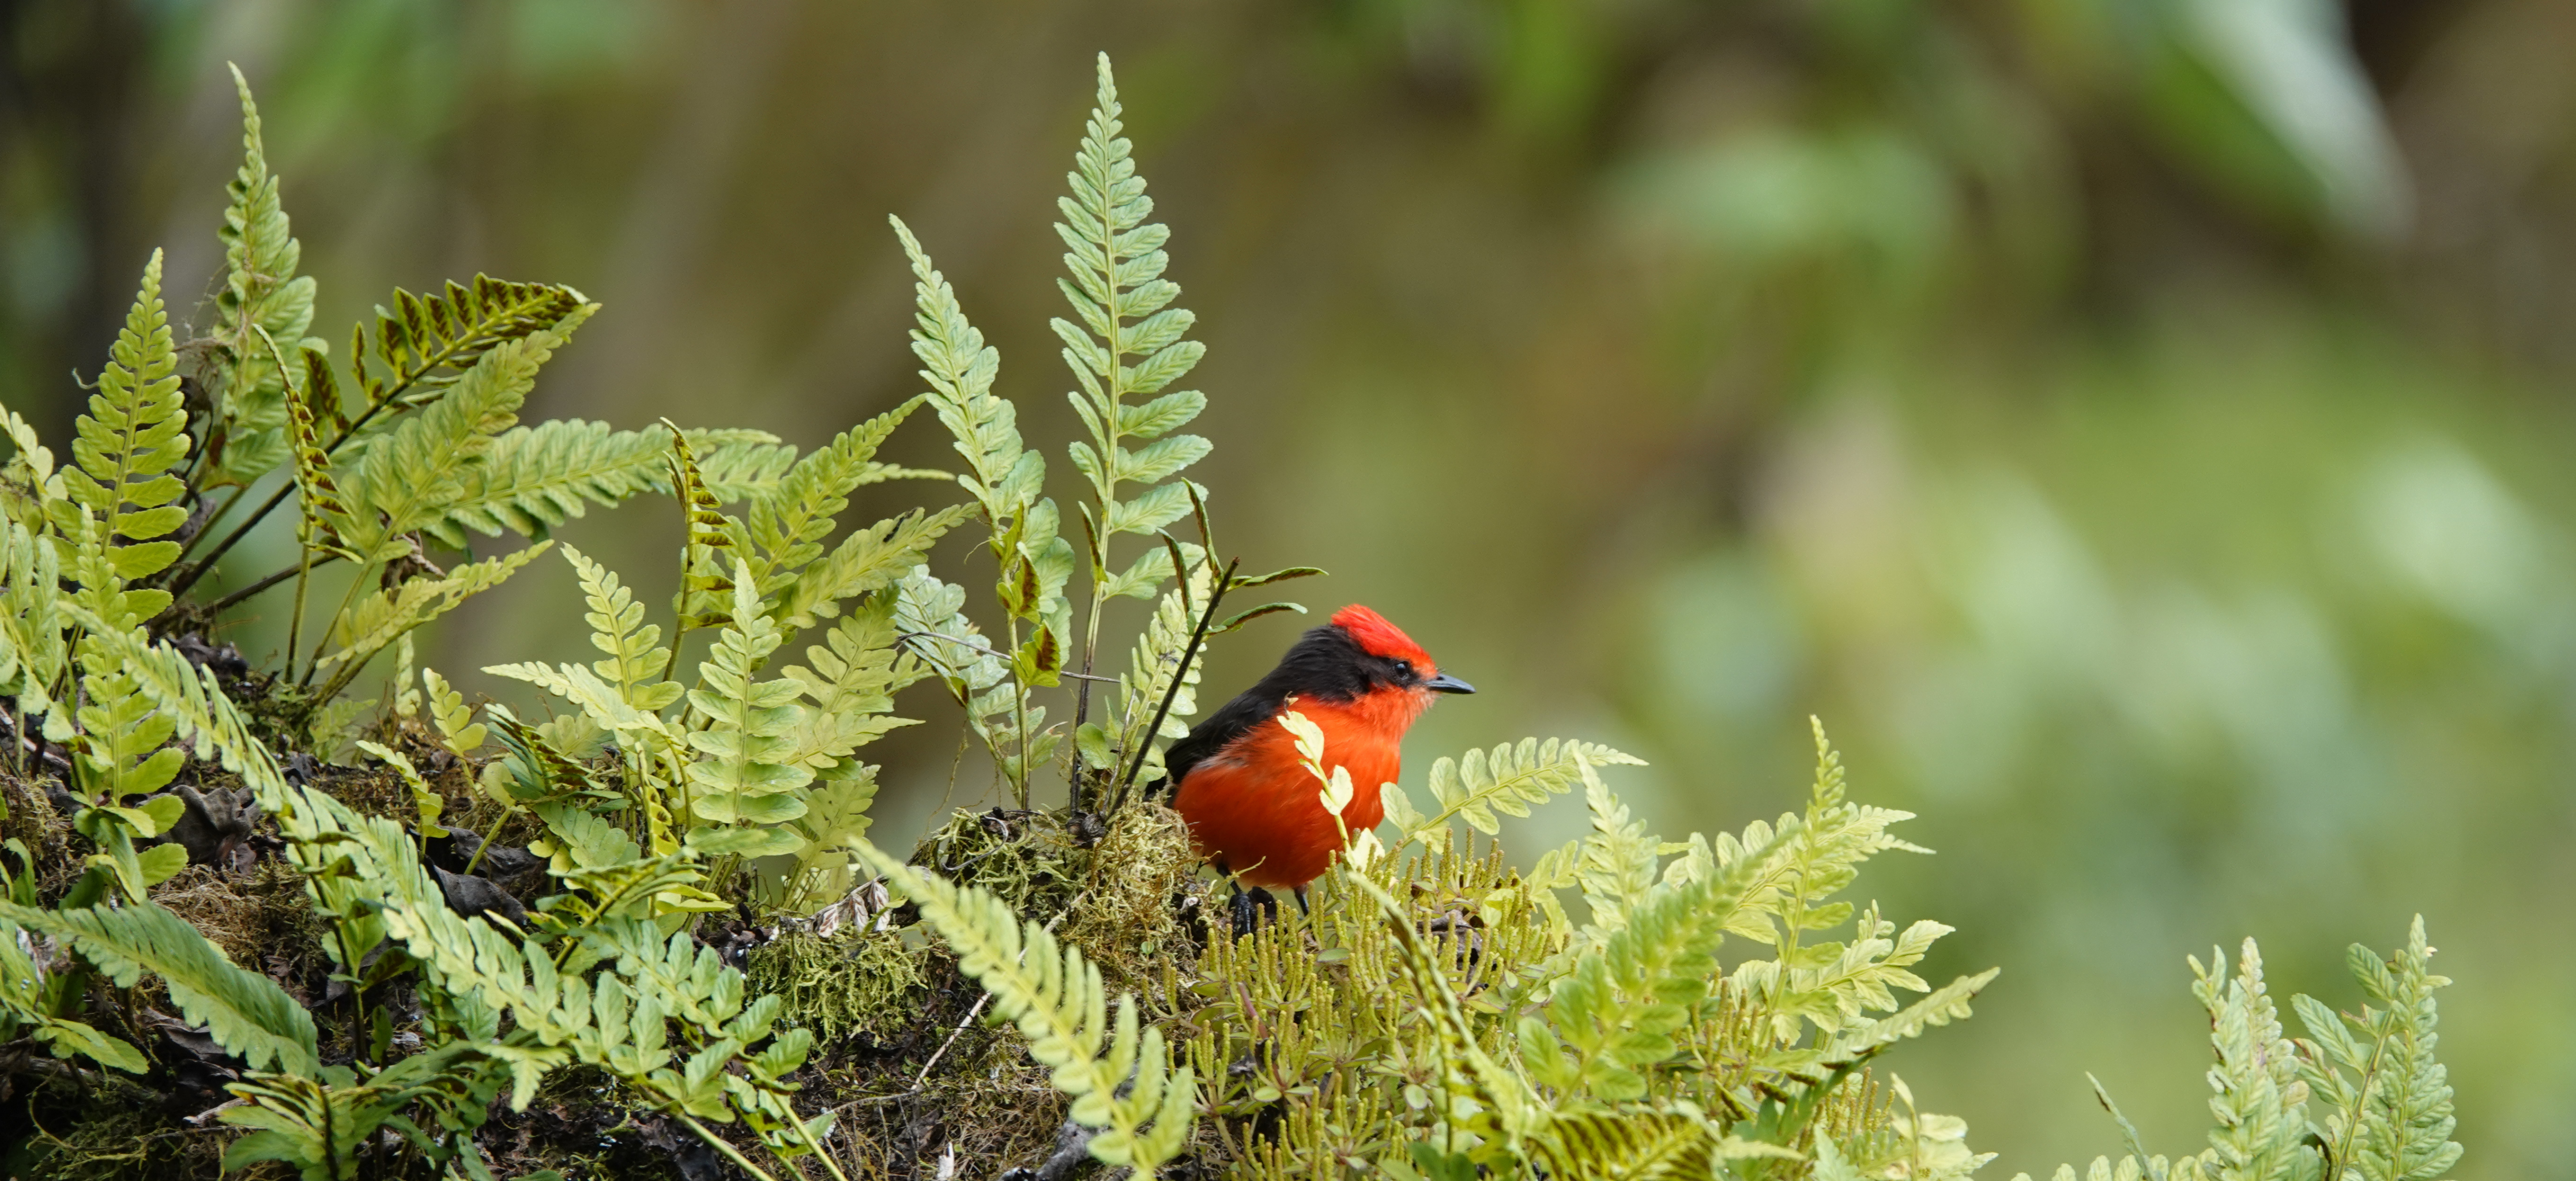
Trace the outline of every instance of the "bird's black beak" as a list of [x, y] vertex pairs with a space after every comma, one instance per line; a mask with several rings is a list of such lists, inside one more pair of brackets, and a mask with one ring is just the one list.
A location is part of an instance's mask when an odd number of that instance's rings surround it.
[[1423, 688], [1439, 693], [1462, 694], [1473, 694], [1476, 690], [1469, 683], [1444, 673], [1436, 676], [1423, 683]]

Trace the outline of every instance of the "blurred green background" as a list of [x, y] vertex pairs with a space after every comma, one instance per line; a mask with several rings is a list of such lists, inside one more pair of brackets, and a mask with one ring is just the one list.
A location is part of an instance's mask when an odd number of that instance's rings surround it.
[[[908, 280], [884, 215], [912, 223], [1000, 348], [1027, 434], [1065, 469], [1052, 214], [1102, 48], [1116, 55], [1134, 137], [1204, 339], [1214, 457], [1195, 470], [1247, 566], [1324, 565], [1310, 604], [1373, 603], [1485, 692], [1442, 704], [1412, 738], [1414, 761], [1535, 731], [1605, 739], [1653, 762], [1614, 781], [1665, 833], [1733, 826], [1795, 805], [1808, 773], [1806, 715], [1829, 722], [1864, 798], [1922, 812], [1909, 835], [1941, 852], [1872, 871], [1891, 916], [1955, 923], [1927, 976], [2004, 965], [1977, 1018], [1892, 1057], [1930, 1108], [1966, 1115], [1998, 1178], [2118, 1148], [2083, 1079], [2094, 1070], [2164, 1153], [2199, 1147], [2204, 1039], [2182, 956], [2257, 935], [2280, 988], [2351, 1003], [2341, 947], [2394, 944], [2420, 909], [2460, 984], [2444, 996], [2469, 1176], [2570, 1176], [2576, 1156], [2576, 802], [2568, 741], [2576, 709], [2576, 421], [2576, 4], [2552, 0], [1328, 0], [1273, 3], [16, 0], [0, 12], [0, 394], [60, 441], [146, 254], [168, 246], [176, 307], [211, 288], [222, 187], [238, 155], [228, 59], [257, 86], [327, 338], [400, 286], [474, 274], [571, 282], [607, 306], [542, 380], [530, 415], [765, 427], [805, 447], [913, 393]], [[445, 670], [581, 652], [570, 573], [549, 561], [454, 618], [423, 656]], [[938, 805], [981, 795], [971, 766], [953, 791], [948, 708], [926, 687], [908, 705], [938, 722], [890, 741], [881, 838], [904, 841]], [[667, 587], [675, 521], [654, 499], [562, 531], [648, 588]], [[1219, 694], [1256, 677], [1300, 624], [1270, 619], [1213, 653]], [[1554, 808], [1507, 835], [1524, 856], [1577, 830], [1581, 809]], [[284, 535], [236, 551], [235, 584], [281, 563]], [[871, 490], [852, 518], [946, 491], [912, 483]], [[234, 634], [255, 657], [277, 643], [273, 601]], [[934, 465], [947, 453], [923, 419], [896, 458]]]

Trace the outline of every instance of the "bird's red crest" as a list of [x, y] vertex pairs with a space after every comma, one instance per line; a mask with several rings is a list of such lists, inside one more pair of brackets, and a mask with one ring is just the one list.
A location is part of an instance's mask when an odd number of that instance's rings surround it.
[[1430, 662], [1426, 652], [1399, 628], [1367, 606], [1354, 604], [1345, 607], [1331, 616], [1331, 623], [1347, 632], [1368, 654], [1383, 658], [1408, 660], [1428, 666]]

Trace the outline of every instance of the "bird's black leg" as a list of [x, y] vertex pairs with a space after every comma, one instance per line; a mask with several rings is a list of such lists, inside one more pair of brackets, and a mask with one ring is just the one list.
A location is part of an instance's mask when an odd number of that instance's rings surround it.
[[1275, 899], [1268, 891], [1258, 888], [1245, 890], [1238, 881], [1230, 906], [1234, 933], [1239, 937], [1252, 933], [1265, 918], [1275, 921], [1277, 906]]
[[1293, 888], [1293, 895], [1300, 908], [1300, 915], [1311, 919], [1312, 913], [1307, 888], [1301, 886]]

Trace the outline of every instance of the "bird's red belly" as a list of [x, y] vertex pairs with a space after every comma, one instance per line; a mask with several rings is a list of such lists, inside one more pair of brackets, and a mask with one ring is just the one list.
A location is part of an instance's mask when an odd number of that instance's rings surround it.
[[1341, 848], [1344, 826], [1352, 836], [1377, 826], [1384, 814], [1379, 785], [1396, 780], [1401, 758], [1395, 744], [1348, 733], [1337, 735], [1323, 716], [1315, 719], [1326, 726], [1325, 764], [1348, 769], [1355, 792], [1338, 825], [1321, 801], [1322, 783], [1302, 766], [1284, 728], [1267, 724], [1189, 771], [1174, 798], [1174, 806], [1188, 822], [1197, 852], [1251, 886], [1300, 888], [1323, 874]]

